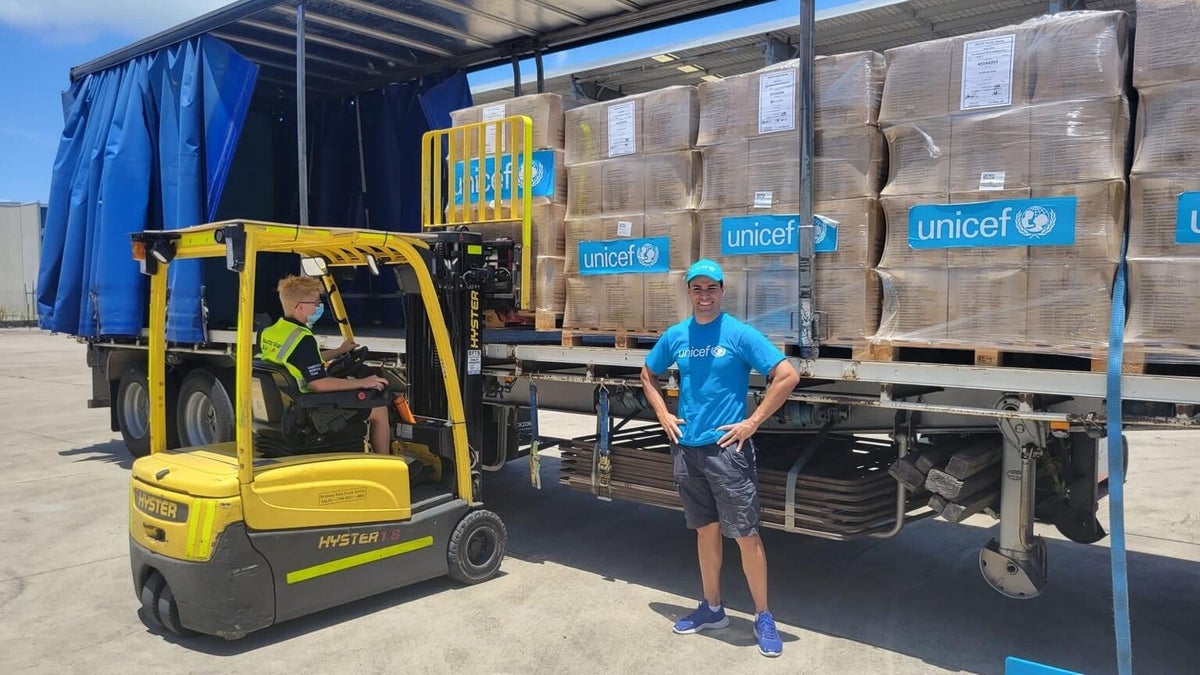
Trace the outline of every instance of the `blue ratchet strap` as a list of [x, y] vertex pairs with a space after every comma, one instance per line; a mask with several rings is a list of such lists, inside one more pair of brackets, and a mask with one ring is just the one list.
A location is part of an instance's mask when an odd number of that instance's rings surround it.
[[[606, 501], [611, 501], [611, 470], [609, 429], [610, 425], [608, 389], [602, 384], [599, 389], [598, 414], [597, 422], [598, 428], [597, 443], [593, 453], [593, 492], [597, 497]], [[601, 489], [605, 490], [607, 494], [600, 494]]]
[[1132, 655], [1124, 513], [1124, 470], [1122, 428], [1122, 400], [1121, 383], [1123, 356], [1123, 341], [1126, 318], [1126, 264], [1123, 250], [1114, 283], [1111, 308], [1111, 319], [1107, 368], [1107, 392], [1106, 410], [1110, 529], [1110, 543], [1114, 616], [1118, 672], [1122, 675], [1132, 675]]
[[529, 403], [531, 419], [531, 442], [529, 456], [530, 477], [532, 486], [541, 490], [540, 469], [540, 442], [538, 426], [538, 402], [536, 384], [530, 383]]

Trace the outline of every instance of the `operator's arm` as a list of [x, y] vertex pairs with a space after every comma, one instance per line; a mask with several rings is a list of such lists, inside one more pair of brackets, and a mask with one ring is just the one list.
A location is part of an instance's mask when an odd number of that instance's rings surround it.
[[313, 392], [322, 393], [367, 389], [384, 390], [388, 385], [388, 381], [383, 377], [373, 375], [362, 378], [350, 378], [328, 377], [308, 381], [308, 386]]
[[304, 336], [287, 360], [302, 373], [309, 389], [314, 392], [321, 393], [367, 389], [383, 390], [389, 385], [385, 378], [374, 375], [359, 379], [333, 377], [329, 376], [321, 359], [316, 340], [311, 336]]
[[741, 451], [743, 443], [752, 437], [761, 425], [782, 406], [799, 382], [799, 375], [792, 364], [785, 358], [781, 358], [768, 372], [768, 385], [762, 401], [750, 416], [735, 424], [721, 426], [717, 429], [726, 432], [718, 442], [723, 448], [736, 444], [737, 449]]
[[669, 412], [658, 377], [644, 364], [641, 373], [641, 380], [645, 396], [660, 423], [668, 435], [672, 443], [678, 443], [682, 433], [679, 428], [679, 424], [685, 424], [684, 420], [680, 419]]
[[344, 340], [342, 344], [336, 348], [325, 349], [321, 350], [321, 355], [323, 359], [327, 361], [347, 353], [360, 346], [355, 342], [348, 340]]

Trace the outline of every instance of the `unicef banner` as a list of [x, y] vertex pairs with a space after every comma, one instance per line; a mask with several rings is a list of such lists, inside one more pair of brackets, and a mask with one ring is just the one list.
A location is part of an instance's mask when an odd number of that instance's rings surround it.
[[[533, 153], [531, 160], [532, 187], [531, 197], [552, 197], [555, 187], [555, 166], [553, 150], [540, 150]], [[479, 158], [471, 159], [469, 172], [464, 179], [463, 162], [456, 162], [454, 172], [455, 204], [464, 204], [464, 180], [470, 180], [467, 190], [472, 202], [476, 202], [478, 191], [478, 170]], [[514, 155], [501, 155], [500, 188], [500, 200], [508, 200], [513, 198], [513, 174], [515, 170], [513, 165]], [[496, 201], [495, 182], [497, 175], [494, 156], [486, 156], [483, 177], [486, 183], [483, 190], [484, 202]], [[523, 155], [515, 155], [517, 164], [523, 161]]]
[[926, 205], [916, 205], [910, 208], [908, 242], [912, 249], [928, 249], [972, 247], [1039, 246], [1066, 246], [1075, 244], [1076, 197], [1047, 197], [1021, 200], [1000, 200], [974, 203]]
[[1200, 199], [1200, 192], [1185, 192], [1180, 194], [1178, 201], [1177, 220], [1176, 243], [1182, 245], [1191, 245], [1200, 244]]
[[669, 251], [670, 237], [654, 237], [652, 238], [626, 239], [606, 241], [580, 241], [579, 246], [579, 266], [581, 275], [625, 274], [632, 273], [664, 273], [669, 272], [670, 255]]
[[[787, 215], [766, 214], [760, 215], [723, 217], [721, 231], [721, 252], [722, 256], [761, 254], [795, 254], [799, 252], [799, 215]], [[815, 214], [814, 219], [815, 253], [830, 253], [838, 251], [838, 222]]]

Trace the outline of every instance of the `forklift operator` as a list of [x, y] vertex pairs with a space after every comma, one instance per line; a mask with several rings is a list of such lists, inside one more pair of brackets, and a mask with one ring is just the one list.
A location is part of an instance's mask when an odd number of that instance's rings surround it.
[[[311, 328], [324, 312], [322, 297], [323, 287], [318, 278], [290, 275], [279, 282], [278, 291], [284, 315], [274, 324], [262, 330], [259, 336], [259, 349], [263, 360], [283, 365], [297, 381], [301, 391], [320, 393], [366, 389], [384, 390], [389, 382], [383, 377], [372, 375], [360, 379], [331, 377], [326, 370], [326, 360], [347, 352], [356, 347], [354, 343], [347, 341], [336, 349], [321, 351]], [[381, 406], [370, 410], [369, 419], [371, 448], [374, 453], [389, 454], [390, 444], [390, 433], [387, 409]]]

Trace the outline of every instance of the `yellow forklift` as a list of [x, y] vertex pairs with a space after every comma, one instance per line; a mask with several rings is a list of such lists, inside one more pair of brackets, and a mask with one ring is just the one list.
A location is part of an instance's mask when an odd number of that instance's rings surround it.
[[[506, 529], [498, 516], [481, 508], [477, 449], [482, 448], [481, 287], [486, 278], [480, 234], [447, 230], [413, 235], [247, 222], [225, 222], [178, 230], [133, 234], [134, 255], [150, 279], [149, 346], [150, 454], [134, 462], [130, 490], [130, 555], [134, 585], [146, 618], [182, 636], [195, 632], [235, 639], [273, 624], [443, 574], [470, 584], [496, 575], [506, 550]], [[303, 273], [323, 278], [329, 305], [346, 339], [354, 338], [335, 279], [334, 272], [345, 267], [393, 268], [406, 298], [406, 390], [304, 393], [281, 366], [254, 360], [256, 257], [265, 253], [298, 255]], [[236, 440], [232, 443], [166, 450], [167, 272], [172, 260], [222, 257], [239, 276], [235, 388]], [[363, 408], [388, 406], [393, 427], [392, 455], [370, 454], [364, 448]], [[409, 463], [414, 456], [424, 459], [423, 481], [414, 480]], [[409, 407], [391, 405], [397, 393], [408, 395]]]

